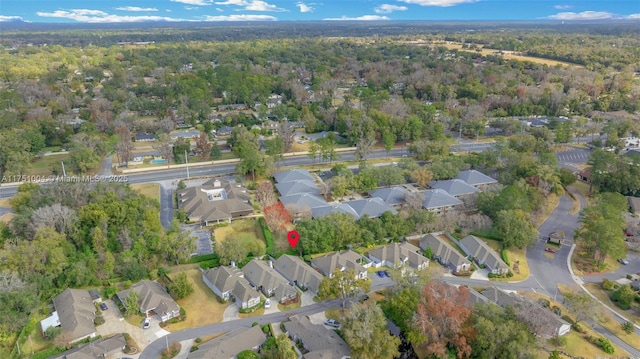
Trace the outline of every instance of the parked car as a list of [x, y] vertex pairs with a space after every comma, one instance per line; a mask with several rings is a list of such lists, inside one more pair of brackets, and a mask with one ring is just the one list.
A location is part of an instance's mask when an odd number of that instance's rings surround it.
[[366, 301], [370, 299], [369, 295], [365, 294], [361, 297], [360, 303], [361, 302], [362, 302]]
[[271, 308], [270, 307], [270, 299], [266, 299], [264, 304], [264, 308], [267, 309]]
[[108, 305], [107, 307], [106, 303], [101, 303], [100, 305], [100, 309], [103, 311], [108, 310]]
[[384, 278], [385, 277], [385, 273], [384, 272], [380, 270], [380, 271], [375, 272], [377, 273], [377, 274], [380, 278]]
[[625, 265], [629, 264], [628, 260], [626, 259], [622, 258], [618, 260], [621, 264]]
[[384, 270], [384, 274], [385, 276], [390, 278], [391, 276], [390, 272], [388, 270]]
[[143, 326], [142, 324], [143, 329], [148, 329], [150, 326], [150, 318], [145, 318], [143, 322]]
[[555, 250], [551, 248], [547, 247], [546, 246], [545, 251], [551, 253], [556, 253], [556, 250]]
[[324, 324], [335, 328], [339, 328], [341, 323], [333, 319], [328, 319], [324, 321]]

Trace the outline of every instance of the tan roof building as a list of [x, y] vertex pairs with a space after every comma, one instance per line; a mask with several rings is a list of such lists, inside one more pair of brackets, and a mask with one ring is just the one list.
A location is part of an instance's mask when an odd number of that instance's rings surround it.
[[232, 184], [224, 180], [214, 178], [199, 186], [191, 187], [177, 192], [178, 202], [178, 207], [186, 212], [190, 221], [198, 222], [207, 225], [223, 222], [231, 222], [231, 220], [249, 215], [253, 213], [253, 208], [250, 202], [250, 196], [242, 186], [238, 184]]
[[271, 265], [264, 261], [256, 259], [253, 259], [242, 268], [245, 277], [251, 285], [268, 297], [274, 297], [278, 302], [283, 303], [287, 302], [296, 298], [298, 293], [295, 287], [289, 284], [289, 281], [280, 274]]
[[314, 293], [317, 293], [320, 283], [322, 282], [323, 276], [318, 272], [298, 257], [284, 254], [274, 262], [274, 268], [286, 279], [301, 288], [310, 290]]
[[136, 291], [139, 295], [140, 312], [148, 316], [152, 311], [159, 316], [162, 322], [169, 320], [180, 315], [180, 311], [179, 306], [175, 301], [168, 293], [163, 286], [156, 282], [149, 280], [143, 280], [133, 285], [133, 286], [129, 289], [118, 292], [117, 295], [120, 301], [124, 302], [131, 291]]
[[309, 352], [303, 355], [303, 359], [345, 359], [350, 357], [350, 348], [346, 342], [332, 330], [326, 328], [322, 325], [312, 324], [306, 316], [291, 316], [290, 321], [284, 323], [285, 329], [288, 335], [295, 341], [299, 340], [307, 351]]
[[188, 354], [188, 359], [233, 359], [241, 352], [247, 350], [257, 351], [266, 340], [266, 336], [262, 331], [260, 326], [255, 326], [250, 328], [240, 328], [227, 333], [221, 336], [211, 340], [199, 346], [197, 350]]
[[69, 344], [87, 338], [92, 338], [96, 336], [96, 331], [94, 323], [96, 316], [96, 308], [88, 290], [68, 288], [52, 300], [61, 326], [64, 332], [69, 333]]
[[384, 266], [392, 268], [402, 268], [405, 264], [409, 267], [416, 270], [421, 270], [427, 267], [429, 263], [429, 259], [424, 256], [421, 249], [407, 242], [400, 243], [393, 243], [371, 250], [368, 254], [369, 259], [373, 261], [374, 266]]
[[311, 262], [312, 267], [319, 269], [325, 276], [332, 277], [337, 269], [342, 272], [350, 270], [353, 270], [356, 279], [367, 279], [367, 269], [365, 265], [368, 267], [372, 263], [363, 256], [351, 250], [345, 250], [331, 253], [314, 258]]

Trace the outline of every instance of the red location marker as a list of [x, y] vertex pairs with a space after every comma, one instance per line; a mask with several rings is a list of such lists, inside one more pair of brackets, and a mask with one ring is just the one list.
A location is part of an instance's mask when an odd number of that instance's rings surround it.
[[294, 248], [297, 244], [300, 238], [300, 236], [298, 232], [294, 230], [292, 230], [287, 233], [287, 239], [291, 247]]

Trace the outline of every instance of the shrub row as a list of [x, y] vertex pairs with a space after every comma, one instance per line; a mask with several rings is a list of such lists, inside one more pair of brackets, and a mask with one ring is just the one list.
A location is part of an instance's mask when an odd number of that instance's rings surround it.
[[258, 221], [261, 228], [265, 239], [266, 245], [266, 254], [270, 256], [274, 256], [275, 254], [275, 247], [271, 232], [270, 231], [268, 227], [266, 226], [265, 221], [263, 217], [259, 217]]
[[506, 249], [502, 249], [501, 252], [501, 256], [503, 260], [509, 267], [511, 266], [508, 257]]
[[503, 240], [503, 238], [493, 235], [489, 233], [480, 232], [476, 231], [474, 231], [470, 233], [470, 234], [475, 236], [498, 241], [502, 242]]

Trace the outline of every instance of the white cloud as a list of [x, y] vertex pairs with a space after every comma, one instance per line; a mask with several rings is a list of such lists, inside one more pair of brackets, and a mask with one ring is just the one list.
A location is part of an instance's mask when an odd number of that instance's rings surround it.
[[571, 5], [555, 5], [554, 8], [558, 10], [565, 10], [573, 8], [573, 6]]
[[390, 19], [386, 16], [372, 15], [362, 15], [364, 16], [356, 17], [351, 17], [343, 16], [340, 18], [326, 18], [322, 20], [329, 21], [375, 21], [384, 20], [388, 20]]
[[373, 9], [375, 12], [379, 14], [387, 14], [391, 13], [395, 11], [406, 11], [408, 7], [404, 6], [385, 4], [383, 4]]
[[227, 0], [222, 2], [215, 2], [216, 5], [232, 5], [241, 7], [245, 10], [252, 11], [271, 11], [278, 12], [287, 11], [286, 9], [280, 8], [275, 5], [266, 2], [262, 0]]
[[6, 16], [0, 15], [0, 22], [25, 22], [22, 17], [18, 16]]
[[631, 19], [640, 19], [640, 13], [635, 13], [637, 14], [632, 14], [628, 15], [628, 17], [626, 18]]
[[158, 9], [156, 8], [145, 8], [133, 6], [126, 6], [122, 7], [117, 7], [116, 10], [126, 11], [139, 12], [158, 11]]
[[448, 7], [468, 3], [474, 3], [480, 0], [398, 0], [408, 4], [414, 4], [422, 6]]
[[206, 16], [205, 21], [277, 21], [277, 18], [267, 15], [230, 15], [226, 16], [220, 15], [222, 16]]
[[211, 4], [211, 0], [169, 0], [172, 2], [183, 3], [183, 4], [201, 6], [207, 6]]
[[602, 11], [585, 11], [580, 13], [572, 12], [563, 12], [553, 15], [549, 16], [550, 19], [563, 20], [597, 20], [618, 18], [618, 16], [608, 12]]
[[69, 11], [59, 10], [52, 12], [37, 12], [36, 14], [41, 17], [62, 18], [69, 19], [85, 23], [120, 23], [143, 22], [161, 21], [165, 22], [178, 21], [187, 21], [189, 20], [157, 16], [122, 16], [110, 14], [100, 10], [80, 9], [74, 9]]
[[314, 5], [312, 4], [307, 4], [300, 2], [299, 2], [295, 5], [300, 8], [299, 9], [301, 13], [306, 13], [313, 12], [314, 10], [314, 8], [310, 5]]

